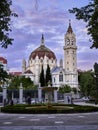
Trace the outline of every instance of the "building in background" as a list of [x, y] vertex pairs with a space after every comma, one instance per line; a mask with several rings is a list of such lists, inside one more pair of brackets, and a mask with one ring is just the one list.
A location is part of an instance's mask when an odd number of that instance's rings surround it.
[[26, 63], [25, 59], [23, 59], [22, 66], [22, 74], [26, 76], [26, 77], [30, 77], [34, 82], [34, 84], [39, 84], [39, 79], [42, 67], [43, 65], [44, 73], [45, 75], [46, 73], [47, 65], [49, 65], [51, 71], [52, 79], [52, 85], [56, 87], [59, 87], [66, 84], [72, 87], [78, 87], [78, 80], [77, 63], [77, 50], [76, 41], [76, 37], [73, 31], [71, 26], [71, 22], [69, 20], [69, 25], [66, 33], [64, 39], [64, 48], [62, 48], [62, 51], [64, 51], [64, 59], [61, 59], [60, 62], [59, 66], [57, 66], [57, 59], [54, 52], [50, 50], [50, 49], [46, 47], [44, 37], [42, 34], [41, 42], [40, 46], [31, 53], [28, 60], [28, 66]]
[[3, 65], [5, 71], [8, 71], [7, 63], [7, 59], [3, 58], [5, 57], [0, 57], [0, 64]]

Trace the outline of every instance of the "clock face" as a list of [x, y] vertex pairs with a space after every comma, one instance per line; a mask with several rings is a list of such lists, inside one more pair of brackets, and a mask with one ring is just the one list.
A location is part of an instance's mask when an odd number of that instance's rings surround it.
[[68, 46], [70, 44], [70, 40], [68, 39], [66, 41]]
[[73, 37], [71, 40], [71, 45], [73, 45], [75, 40]]

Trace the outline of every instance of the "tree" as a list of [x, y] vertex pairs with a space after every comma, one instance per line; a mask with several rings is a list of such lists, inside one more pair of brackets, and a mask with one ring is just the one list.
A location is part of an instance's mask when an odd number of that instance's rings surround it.
[[95, 81], [96, 93], [96, 100], [98, 104], [98, 63], [95, 63], [94, 66], [94, 77]]
[[94, 97], [95, 95], [95, 84], [93, 76], [93, 72], [90, 70], [88, 71], [80, 72], [79, 75], [79, 79], [80, 91], [82, 96], [89, 96]]
[[12, 1], [10, 0], [0, 0], [0, 43], [1, 47], [6, 48], [9, 46], [7, 45], [11, 45], [13, 40], [13, 39], [9, 37], [9, 32], [13, 31], [11, 29], [11, 18], [12, 16], [16, 17], [17, 15], [17, 14], [12, 12], [10, 8], [11, 4], [12, 6]]
[[98, 76], [98, 63], [95, 63], [94, 66], [94, 71], [96, 76]]
[[0, 82], [2, 82], [6, 81], [6, 79], [8, 78], [8, 74], [4, 69], [4, 67], [1, 63], [0, 65]]
[[14, 76], [16, 77], [11, 77], [10, 76], [11, 80], [9, 84], [9, 89], [19, 89], [20, 85], [21, 82], [22, 84], [24, 89], [34, 89], [34, 85], [32, 81], [29, 77], [27, 78], [24, 77], [26, 76]]
[[47, 65], [46, 76], [46, 80], [45, 78], [46, 84], [47, 86], [50, 81], [51, 84], [52, 81], [50, 69], [49, 65]]
[[87, 25], [88, 26], [86, 26], [88, 31], [88, 35], [92, 36], [91, 37], [90, 42], [91, 40], [92, 44], [91, 48], [98, 48], [98, 0], [90, 0], [89, 4], [85, 6], [80, 8], [81, 9], [77, 8], [72, 8], [74, 9], [68, 11], [71, 13], [74, 13], [76, 17], [76, 19], [81, 20], [81, 19], [84, 20], [85, 23], [86, 21]]
[[64, 85], [59, 88], [59, 92], [64, 94], [65, 93], [70, 93], [71, 91], [71, 87], [68, 85]]
[[43, 66], [42, 64], [42, 69], [40, 75], [40, 79], [41, 87], [45, 86], [45, 82], [44, 73]]

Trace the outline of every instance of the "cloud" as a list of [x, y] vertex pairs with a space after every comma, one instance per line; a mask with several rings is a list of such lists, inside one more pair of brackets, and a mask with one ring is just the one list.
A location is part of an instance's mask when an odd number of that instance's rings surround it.
[[[78, 68], [82, 69], [86, 68], [90, 68], [92, 67], [94, 62], [97, 61], [97, 52], [98, 51], [89, 49], [91, 45], [91, 43], [89, 43], [89, 37], [87, 34], [87, 30], [86, 25], [83, 21], [79, 21], [75, 19], [73, 15], [69, 13], [66, 9], [68, 9], [69, 5], [71, 9], [71, 5], [67, 3], [70, 2], [68, 0], [64, 1], [60, 1], [54, 0], [50, 2], [49, 0], [44, 0], [44, 3], [39, 0], [38, 3], [38, 10], [35, 9], [35, 5], [34, 1], [30, 0], [29, 1], [25, 0], [13, 0], [13, 3], [12, 10], [18, 14], [18, 18], [13, 18], [13, 30], [10, 36], [14, 38], [13, 45], [8, 48], [7, 50], [1, 49], [0, 50], [0, 55], [7, 57], [8, 61], [8, 65], [10, 69], [13, 68], [13, 70], [21, 70], [22, 59], [25, 58], [28, 62], [28, 58], [31, 52], [39, 46], [41, 42], [41, 37], [42, 33], [44, 34], [46, 46], [52, 50], [56, 55], [57, 59], [63, 58], [64, 56], [64, 52], [63, 48], [64, 44], [64, 36], [67, 30], [69, 22], [69, 19], [71, 19], [71, 22], [73, 30], [76, 35], [78, 50], [77, 55], [78, 53]], [[68, 4], [68, 7], [67, 8], [67, 4]]]

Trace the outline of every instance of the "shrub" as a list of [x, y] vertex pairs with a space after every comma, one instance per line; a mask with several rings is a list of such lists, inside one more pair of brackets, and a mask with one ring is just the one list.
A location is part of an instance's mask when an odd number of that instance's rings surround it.
[[36, 114], [45, 114], [49, 113], [47, 114], [60, 113], [69, 113], [84, 112], [93, 112], [98, 111], [98, 107], [88, 106], [83, 106], [71, 104], [60, 104], [54, 103], [56, 104], [52, 104], [51, 107], [47, 107], [47, 104], [42, 104], [44, 105], [40, 104], [38, 104], [34, 105], [36, 104], [28, 105], [24, 104], [12, 105], [14, 106], [8, 105], [6, 106], [1, 108], [1, 112], [10, 113], [19, 113], [23, 114], [21, 113]]

